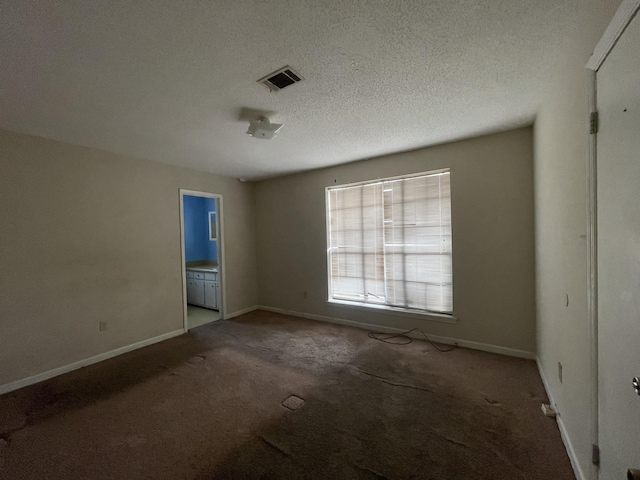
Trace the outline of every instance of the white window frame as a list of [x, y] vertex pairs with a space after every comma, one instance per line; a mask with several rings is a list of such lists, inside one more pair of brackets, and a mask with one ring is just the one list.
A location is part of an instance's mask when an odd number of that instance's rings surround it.
[[[375, 303], [369, 303], [332, 298], [332, 293], [331, 236], [331, 227], [330, 204], [329, 198], [330, 192], [336, 189], [354, 187], [379, 183], [447, 173], [451, 174], [451, 170], [447, 167], [442, 169], [434, 170], [404, 175], [338, 185], [332, 185], [325, 188], [325, 206], [327, 253], [326, 251], [327, 271], [327, 302], [332, 304], [364, 310], [381, 310], [389, 314], [396, 316], [404, 316], [413, 317], [417, 315], [424, 317], [432, 317], [432, 319], [446, 323], [456, 323], [457, 319], [454, 315], [454, 305], [451, 312], [442, 312], [419, 309], [407, 308], [385, 304]], [[453, 294], [453, 282], [452, 284], [452, 296]], [[453, 262], [453, 252], [451, 255]]]

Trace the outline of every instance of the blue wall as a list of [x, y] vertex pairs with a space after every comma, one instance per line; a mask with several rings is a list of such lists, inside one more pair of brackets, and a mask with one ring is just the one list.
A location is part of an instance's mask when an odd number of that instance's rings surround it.
[[185, 195], [183, 203], [184, 208], [185, 257], [187, 262], [209, 260], [217, 260], [217, 241], [209, 241], [209, 218], [208, 213], [215, 210], [215, 199]]

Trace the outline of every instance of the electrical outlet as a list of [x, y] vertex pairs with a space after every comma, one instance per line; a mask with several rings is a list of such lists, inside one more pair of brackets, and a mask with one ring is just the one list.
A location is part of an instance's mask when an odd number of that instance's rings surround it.
[[303, 298], [306, 299], [307, 299], [307, 291], [303, 291]]
[[558, 364], [558, 377], [561, 384], [563, 381], [563, 367], [561, 363], [559, 361]]
[[99, 322], [99, 330], [102, 331], [106, 331], [107, 329], [107, 323], [106, 321], [103, 321]]

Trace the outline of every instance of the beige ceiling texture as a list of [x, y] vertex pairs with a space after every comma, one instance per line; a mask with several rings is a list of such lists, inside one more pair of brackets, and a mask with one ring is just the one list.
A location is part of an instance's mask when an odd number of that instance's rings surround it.
[[[327, 166], [531, 124], [550, 76], [560, 56], [581, 0], [491, 0], [354, 1], [326, 0], [208, 0], [49, 1], [1, 0], [0, 9], [0, 128], [241, 178], [258, 179]], [[243, 109], [271, 112], [271, 120], [285, 125], [278, 137], [270, 142], [245, 135], [249, 123], [240, 119]], [[307, 79], [275, 94], [255, 81], [287, 64], [294, 68]]]

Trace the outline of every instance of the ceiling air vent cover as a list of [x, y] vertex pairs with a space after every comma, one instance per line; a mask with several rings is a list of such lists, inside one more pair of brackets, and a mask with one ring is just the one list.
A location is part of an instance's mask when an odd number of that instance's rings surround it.
[[271, 91], [278, 91], [297, 83], [305, 79], [289, 66], [286, 66], [258, 80], [258, 83], [262, 83], [264, 85]]

